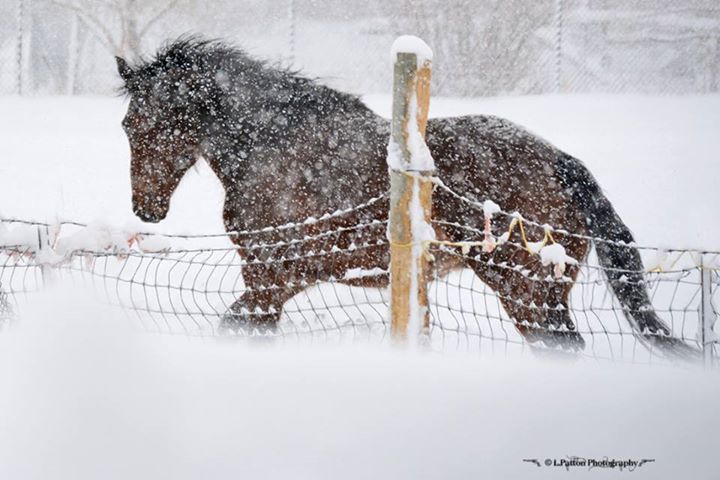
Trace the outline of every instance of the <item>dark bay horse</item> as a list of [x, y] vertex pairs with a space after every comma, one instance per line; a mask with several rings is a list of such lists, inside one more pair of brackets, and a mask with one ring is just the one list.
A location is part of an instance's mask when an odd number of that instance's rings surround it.
[[[386, 159], [390, 125], [354, 96], [332, 89], [290, 71], [273, 67], [221, 42], [182, 38], [159, 51], [154, 58], [134, 66], [117, 57], [118, 70], [131, 101], [123, 125], [131, 147], [132, 204], [135, 214], [145, 222], [158, 222], [167, 215], [172, 194], [185, 174], [201, 156], [206, 160], [225, 188], [224, 223], [228, 232], [260, 230], [352, 207], [382, 197], [351, 214], [305, 226], [232, 237], [245, 261], [242, 273], [247, 289], [224, 317], [225, 327], [273, 328], [286, 301], [309, 286], [333, 278], [354, 285], [387, 287], [389, 253], [384, 224], [371, 221], [388, 219], [388, 200], [382, 198], [389, 188]], [[630, 245], [634, 238], [583, 163], [509, 121], [491, 116], [469, 116], [429, 120], [426, 138], [440, 177], [450, 189], [476, 201], [491, 199], [508, 212], [517, 211], [535, 222], [598, 238], [594, 245], [611, 287], [638, 336], [655, 345], [677, 349], [685, 345], [670, 336], [670, 330], [653, 311], [643, 280], [641, 258]], [[437, 258], [441, 273], [467, 266], [501, 296], [503, 306], [528, 341], [578, 350], [585, 346], [567, 310], [568, 296], [579, 267], [571, 264], [565, 273], [572, 282], [549, 281], [551, 266], [543, 266], [537, 257], [518, 247], [518, 238], [487, 254], [477, 249], [462, 263]], [[436, 190], [433, 215], [438, 237], [454, 241], [469, 240], [468, 228], [483, 231], [483, 212], [441, 190]], [[585, 260], [591, 246], [588, 240], [558, 233], [555, 238], [574, 259]], [[495, 235], [508, 230], [510, 218], [492, 221]], [[332, 246], [345, 253], [330, 256], [306, 255]], [[348, 272], [355, 269], [377, 273], [348, 279]], [[529, 226], [527, 236], [541, 238], [544, 230]], [[339, 232], [329, 237], [317, 234], [331, 229]], [[301, 244], [288, 241], [310, 236]], [[259, 244], [274, 244], [267, 248], [252, 248]], [[543, 327], [530, 329], [525, 321]], [[543, 310], [528, 305], [548, 305]]]

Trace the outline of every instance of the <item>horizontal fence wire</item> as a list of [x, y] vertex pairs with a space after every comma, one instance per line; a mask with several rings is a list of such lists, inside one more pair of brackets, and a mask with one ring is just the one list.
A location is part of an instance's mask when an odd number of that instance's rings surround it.
[[[0, 320], [5, 325], [42, 297], [38, 294], [48, 283], [71, 284], [83, 288], [149, 332], [206, 337], [260, 337], [288, 341], [366, 340], [383, 341], [390, 338], [388, 281], [389, 246], [384, 195], [357, 207], [283, 226], [214, 235], [158, 235], [121, 232], [104, 227], [65, 221], [57, 225], [14, 219], [0, 222]], [[601, 360], [660, 363], [668, 360], [630, 326], [626, 312], [616, 298], [595, 253], [575, 266], [570, 257], [565, 271], [542, 263], [538, 250], [542, 244], [589, 237], [559, 230], [496, 208], [491, 216], [508, 220], [497, 224], [492, 234], [494, 248], [488, 248], [488, 231], [435, 220], [436, 229], [459, 229], [462, 242], [437, 241], [427, 246], [433, 269], [429, 285], [430, 323], [428, 342], [432, 349], [475, 351], [507, 355], [529, 353]], [[649, 271], [639, 272], [655, 312], [668, 326], [673, 336], [695, 350], [717, 357], [718, 347], [715, 326], [720, 298], [719, 253], [637, 246]], [[487, 205], [451, 192], [473, 208], [484, 209]], [[525, 237], [551, 231], [550, 241]], [[709, 271], [710, 285], [703, 283], [703, 271]], [[450, 189], [439, 181], [437, 188]]]
[[[664, 355], [641, 341], [628, 322], [625, 311], [611, 291], [603, 268], [599, 266], [594, 251], [586, 263], [580, 266], [575, 281], [566, 278], [536, 277], [504, 262], [493, 262], [494, 255], [480, 255], [472, 250], [464, 255], [460, 248], [440, 245], [431, 250], [436, 259], [440, 256], [456, 260], [460, 263], [474, 265], [473, 269], [465, 268], [440, 277], [430, 285], [430, 337], [444, 349], [457, 350], [484, 350], [494, 353], [523, 352], [531, 348], [538, 353], [566, 354], [565, 350], [551, 340], [529, 343], [519, 331], [516, 323], [507, 313], [507, 308], [520, 309], [529, 318], [546, 318], [548, 313], [567, 309], [573, 330], [583, 338], [584, 348], [571, 354], [595, 359], [630, 361], [636, 363], [657, 363]], [[672, 270], [644, 272], [644, 284], [647, 289], [655, 312], [670, 328], [672, 335], [700, 351], [706, 348], [711, 349], [713, 356], [717, 354], [717, 340], [707, 345], [701, 344], [701, 268], [697, 266], [686, 266]], [[492, 289], [477, 276], [474, 270], [481, 270], [489, 267], [514, 289], [520, 286], [527, 288], [526, 295]], [[567, 306], [560, 305], [547, 293], [564, 284], [571, 288]], [[528, 330], [545, 331], [562, 330], [562, 325], [530, 320], [524, 325]], [[713, 319], [717, 317], [718, 291], [720, 277], [715, 269], [710, 275], [713, 286]], [[502, 274], [505, 270], [516, 276], [524, 276], [522, 282]]]
[[[716, 357], [718, 348], [715, 326], [717, 316], [720, 252], [676, 249], [662, 249], [606, 240], [563, 230], [524, 217], [518, 212], [503, 211], [492, 202], [480, 202], [457, 193], [436, 178], [436, 187], [486, 217], [485, 229], [435, 220], [435, 226], [449, 228], [465, 240], [458, 242], [434, 241], [430, 249], [437, 280], [431, 292], [431, 336], [456, 349], [486, 349], [490, 351], [523, 351], [530, 348], [537, 352], [564, 354], [573, 343], [567, 337], [580, 337], [581, 348], [572, 354], [596, 359], [627, 360], [637, 363], [657, 362], [667, 355], [631, 327], [629, 317], [633, 313], [619, 303], [611, 288], [607, 273], [616, 274], [624, 284], [635, 283], [647, 290], [652, 309], [667, 326], [675, 338], [712, 358]], [[571, 264], [575, 259], [567, 258], [568, 265], [557, 271], [554, 264], [544, 265], [543, 247], [554, 244], [556, 240], [560, 244], [573, 240], [635, 248], [640, 253], [647, 270], [635, 271], [601, 266], [594, 248], [585, 262], [576, 265]], [[445, 275], [446, 271], [460, 264], [465, 269]], [[507, 311], [524, 320], [516, 322]], [[493, 284], [491, 289], [480, 277]], [[708, 300], [703, 311], [704, 294]], [[710, 273], [703, 281], [703, 271]]]

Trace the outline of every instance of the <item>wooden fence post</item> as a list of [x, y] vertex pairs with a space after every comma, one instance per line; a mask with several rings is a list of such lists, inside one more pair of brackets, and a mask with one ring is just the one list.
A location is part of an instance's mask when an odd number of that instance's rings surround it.
[[394, 65], [392, 131], [388, 151], [388, 164], [390, 168], [390, 200], [389, 231], [391, 262], [390, 266], [391, 312], [391, 329], [394, 340], [415, 342], [420, 334], [429, 330], [429, 318], [427, 293], [428, 265], [426, 250], [427, 242], [435, 237], [430, 223], [431, 216], [434, 163], [424, 140], [429, 107], [432, 52], [428, 46], [417, 37], [404, 36], [398, 38], [393, 45], [392, 54]]

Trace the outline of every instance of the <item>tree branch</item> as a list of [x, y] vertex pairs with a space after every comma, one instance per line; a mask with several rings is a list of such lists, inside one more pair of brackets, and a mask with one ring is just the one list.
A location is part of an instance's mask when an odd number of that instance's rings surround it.
[[69, 10], [75, 13], [77, 16], [100, 41], [104, 43], [107, 49], [113, 54], [117, 54], [121, 53], [119, 47], [114, 40], [112, 34], [97, 18], [92, 15], [87, 13], [76, 5], [59, 1], [60, 0], [48, 0], [49, 3]]
[[164, 16], [178, 4], [180, 0], [171, 0], [152, 17], [145, 25], [141, 30], [139, 34], [139, 38], [142, 38], [153, 25], [160, 19]]

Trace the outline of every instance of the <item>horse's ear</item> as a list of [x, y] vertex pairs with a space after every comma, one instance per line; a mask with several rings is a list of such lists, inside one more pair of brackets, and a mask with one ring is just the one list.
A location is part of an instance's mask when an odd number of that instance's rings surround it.
[[115, 58], [117, 64], [118, 72], [121, 78], [127, 83], [131, 79], [133, 75], [133, 71], [127, 61], [117, 55]]

